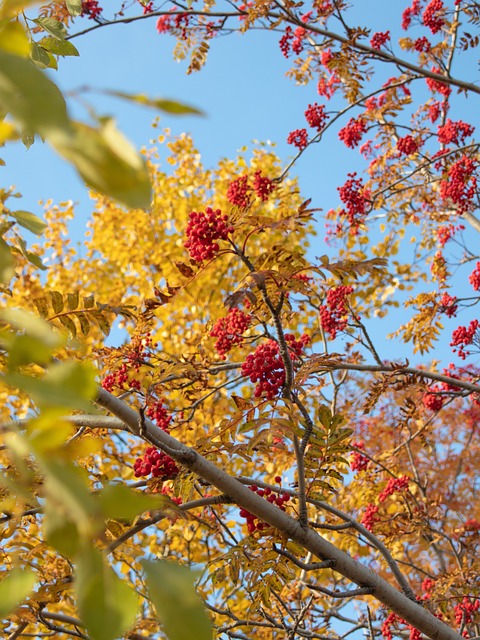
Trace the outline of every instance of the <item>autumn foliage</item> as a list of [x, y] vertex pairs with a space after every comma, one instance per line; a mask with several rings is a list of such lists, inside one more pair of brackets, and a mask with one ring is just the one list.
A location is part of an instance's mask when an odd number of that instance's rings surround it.
[[[239, 3], [139, 3], [129, 7], [71, 0], [45, 4], [26, 22], [15, 3], [4, 4], [0, 35], [0, 105], [10, 116], [0, 128], [2, 144], [29, 134], [44, 138], [75, 167], [91, 190], [92, 210], [80, 251], [68, 229], [76, 213], [74, 204], [46, 202], [41, 216], [16, 209], [13, 189], [1, 190], [2, 242], [0, 246], [3, 309], [0, 316], [2, 477], [0, 484], [2, 552], [1, 631], [4, 637], [77, 637], [98, 640], [157, 638], [323, 638], [478, 638], [480, 634], [480, 503], [478, 496], [480, 401], [480, 288], [479, 149], [476, 140], [479, 90], [471, 58], [480, 19], [479, 4], [465, 0], [419, 0], [389, 9], [397, 18], [381, 31], [355, 25], [352, 9], [344, 0], [281, 3], [259, 0]], [[144, 20], [153, 38], [174, 37], [176, 59], [189, 59], [187, 72], [200, 71], [217, 36], [254, 29], [274, 30], [278, 43], [268, 54], [287, 59], [291, 82], [311, 86], [310, 98], [284, 134], [292, 156], [281, 158], [270, 144], [258, 144], [239, 156], [205, 168], [191, 136], [161, 131], [155, 148], [138, 155], [104, 120], [95, 127], [71, 121], [60, 92], [41, 70], [56, 67], [58, 56], [73, 55], [70, 39], [136, 16]], [[333, 201], [320, 193], [301, 194], [295, 174], [297, 159], [335, 153], [322, 139], [329, 131], [351, 160]], [[195, 112], [194, 107], [120, 93], [118, 97], [175, 113]], [[32, 109], [31, 83], [43, 89], [46, 103]]]

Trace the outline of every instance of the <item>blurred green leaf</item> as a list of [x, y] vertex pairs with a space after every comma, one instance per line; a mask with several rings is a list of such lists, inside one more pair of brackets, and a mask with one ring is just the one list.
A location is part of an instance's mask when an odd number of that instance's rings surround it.
[[134, 591], [116, 575], [112, 568], [106, 564], [100, 552], [92, 547], [84, 547], [76, 559], [76, 572], [74, 582], [77, 604], [81, 619], [84, 624], [92, 640], [114, 640], [123, 634], [134, 621], [138, 610], [138, 598]]
[[125, 92], [112, 90], [104, 90], [103, 92], [109, 95], [123, 99], [138, 104], [156, 109], [174, 115], [192, 115], [205, 116], [204, 112], [194, 107], [173, 100], [158, 98], [150, 98], [144, 94], [130, 94]]
[[160, 509], [165, 505], [171, 503], [170, 499], [163, 496], [151, 496], [133, 490], [120, 483], [115, 485], [108, 485], [99, 493], [99, 498], [102, 511], [106, 518], [121, 519], [129, 520], [149, 510]]
[[67, 114], [66, 104], [63, 95], [56, 85], [33, 64], [30, 60], [13, 55], [0, 50], [0, 108], [8, 112], [16, 119], [33, 132], [38, 132], [43, 138], [54, 134], [57, 140], [64, 140], [65, 136], [71, 136], [72, 132], [71, 124]]
[[49, 323], [35, 315], [22, 309], [8, 308], [0, 311], [0, 319], [6, 322], [16, 329], [35, 337], [51, 349], [53, 349], [63, 344], [65, 340], [58, 333], [54, 331]]
[[74, 428], [71, 422], [64, 419], [63, 415], [63, 409], [54, 408], [43, 411], [36, 417], [29, 420], [26, 426], [26, 432], [28, 436], [28, 441], [31, 447], [38, 453], [42, 455], [63, 448], [68, 439], [73, 435]]
[[45, 505], [44, 512], [45, 516], [44, 523], [46, 541], [61, 553], [71, 559], [77, 554], [81, 544], [81, 539], [77, 527], [73, 521], [67, 517], [63, 509], [59, 509], [57, 504], [48, 499]]
[[41, 236], [47, 225], [38, 217], [31, 212], [19, 210], [11, 212], [10, 211], [8, 215], [16, 219], [19, 224], [31, 232], [39, 236]]
[[75, 46], [69, 41], [65, 40], [61, 40], [55, 37], [45, 37], [37, 43], [48, 51], [56, 55], [65, 56], [79, 56], [79, 53]]
[[40, 407], [62, 407], [66, 409], [81, 409], [92, 412], [91, 402], [95, 394], [96, 387], [94, 370], [85, 363], [75, 362], [66, 362], [53, 365], [43, 378], [35, 378], [15, 372], [8, 372], [2, 377], [5, 383], [14, 388], [21, 389], [32, 397]]
[[14, 274], [14, 259], [8, 244], [0, 237], [0, 283], [8, 283]]
[[31, 571], [27, 569], [15, 568], [17, 569], [10, 570], [6, 578], [0, 582], [0, 617], [5, 618], [19, 604], [29, 595], [33, 588], [35, 583], [35, 574]]
[[106, 120], [99, 131], [82, 123], [74, 123], [76, 134], [73, 139], [54, 142], [54, 146], [61, 155], [74, 164], [80, 174], [87, 184], [95, 190], [105, 194], [130, 208], [149, 208], [151, 201], [151, 184], [145, 160], [134, 148], [131, 144], [116, 128], [112, 120]]
[[146, 573], [146, 581], [149, 595], [155, 607], [159, 619], [166, 634], [170, 640], [212, 640], [213, 635], [211, 623], [204, 606], [194, 587], [194, 581], [197, 575], [187, 568], [178, 564], [166, 561], [152, 562], [143, 559], [141, 563]]
[[43, 455], [37, 451], [37, 459], [45, 477], [44, 485], [46, 498], [55, 508], [76, 525], [81, 537], [88, 539], [98, 531], [99, 524], [97, 505], [90, 492], [88, 482], [88, 475], [83, 469], [65, 460]]
[[42, 262], [41, 258], [37, 255], [27, 249], [27, 244], [25, 240], [21, 238], [17, 238], [18, 247], [25, 258], [32, 264], [38, 268], [42, 270], [46, 270], [47, 268]]

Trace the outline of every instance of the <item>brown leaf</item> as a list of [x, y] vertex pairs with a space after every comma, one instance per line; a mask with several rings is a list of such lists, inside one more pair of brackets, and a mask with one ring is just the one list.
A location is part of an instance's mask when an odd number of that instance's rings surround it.
[[191, 279], [195, 276], [195, 271], [189, 266], [185, 263], [184, 262], [176, 261], [174, 263], [176, 267], [184, 277]]

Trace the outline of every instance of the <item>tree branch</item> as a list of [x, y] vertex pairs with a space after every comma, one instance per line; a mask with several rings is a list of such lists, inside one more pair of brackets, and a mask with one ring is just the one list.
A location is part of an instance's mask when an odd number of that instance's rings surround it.
[[[462, 636], [434, 616], [419, 603], [414, 602], [368, 568], [339, 549], [310, 528], [304, 528], [293, 518], [252, 491], [194, 450], [184, 445], [157, 427], [149, 420], [145, 420], [146, 437], [153, 444], [161, 449], [168, 449], [175, 460], [201, 477], [227, 495], [236, 503], [302, 546], [320, 559], [328, 559], [332, 561], [334, 570], [361, 588], [368, 588], [376, 599], [392, 610], [421, 632], [433, 640], [462, 640]], [[100, 387], [95, 401], [127, 424], [132, 432], [138, 435], [138, 414], [129, 406]]]

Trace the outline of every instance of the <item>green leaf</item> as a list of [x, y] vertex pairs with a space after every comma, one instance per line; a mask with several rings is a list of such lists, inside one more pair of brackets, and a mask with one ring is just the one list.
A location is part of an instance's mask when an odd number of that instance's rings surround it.
[[9, 213], [9, 215], [16, 219], [16, 220], [20, 225], [36, 235], [41, 236], [47, 226], [48, 225], [38, 217], [31, 212], [25, 211], [19, 210], [21, 211], [14, 211]]
[[32, 252], [28, 251], [27, 247], [27, 243], [21, 238], [17, 239], [18, 244], [18, 248], [19, 248], [23, 256], [32, 264], [38, 268], [42, 270], [46, 270], [47, 268], [42, 262], [40, 257]]
[[30, 56], [33, 62], [40, 68], [45, 68], [49, 67], [50, 63], [50, 58], [48, 52], [41, 46], [37, 42], [32, 42], [31, 47]]
[[160, 509], [163, 504], [170, 503], [170, 499], [164, 500], [165, 496], [150, 496], [133, 490], [120, 483], [115, 485], [108, 485], [99, 493], [99, 498], [102, 511], [106, 518], [130, 520], [146, 511], [154, 509]]
[[81, 550], [76, 559], [76, 571], [74, 583], [77, 605], [81, 619], [87, 630], [92, 640], [114, 640], [124, 634], [134, 621], [138, 610], [138, 598], [132, 589], [116, 575], [112, 568], [107, 566], [100, 552], [92, 547], [86, 547]]
[[14, 274], [14, 260], [10, 249], [8, 244], [0, 237], [0, 283], [8, 283]]
[[204, 112], [194, 107], [173, 100], [158, 98], [150, 98], [144, 94], [131, 94], [119, 91], [109, 90], [105, 90], [103, 93], [145, 106], [157, 109], [173, 115], [192, 115], [205, 116]]
[[211, 640], [213, 636], [211, 623], [201, 600], [196, 592], [193, 583], [197, 575], [186, 567], [168, 561], [151, 562], [143, 559], [141, 563], [145, 571], [148, 591], [164, 630], [170, 640]]
[[33, 132], [38, 132], [43, 138], [53, 134], [58, 141], [72, 134], [71, 124], [67, 114], [66, 105], [63, 95], [55, 84], [29, 60], [0, 51], [0, 108], [10, 113], [16, 119]]
[[69, 41], [65, 40], [60, 40], [55, 37], [44, 37], [38, 44], [48, 51], [56, 55], [65, 56], [79, 56], [79, 53], [75, 46]]
[[66, 0], [66, 4], [68, 12], [73, 16], [77, 16], [81, 15], [82, 11], [82, 0]]
[[17, 568], [10, 571], [5, 579], [0, 582], [0, 617], [5, 618], [19, 604], [27, 597], [32, 590], [35, 583], [35, 574], [27, 569]]
[[54, 37], [61, 40], [64, 40], [67, 34], [66, 28], [64, 24], [57, 20], [52, 18], [46, 17], [42, 17], [33, 20], [36, 24], [49, 33]]
[[76, 130], [76, 134], [73, 139], [54, 142], [54, 146], [63, 157], [74, 164], [79, 173], [86, 183], [94, 189], [131, 208], [149, 208], [151, 201], [151, 185], [145, 160], [134, 148], [131, 144], [116, 128], [113, 121], [109, 120], [98, 130], [81, 123], [74, 123]]

